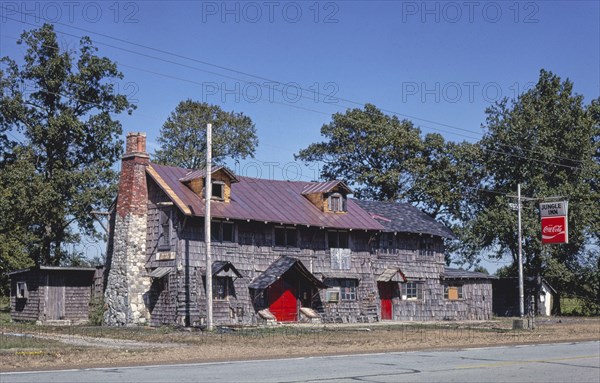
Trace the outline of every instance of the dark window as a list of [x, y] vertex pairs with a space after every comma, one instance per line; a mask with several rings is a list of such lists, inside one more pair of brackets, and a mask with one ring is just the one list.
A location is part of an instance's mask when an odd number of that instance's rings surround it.
[[229, 296], [233, 289], [231, 288], [232, 284], [232, 278], [228, 277], [218, 277], [214, 276], [213, 279], [213, 299], [218, 300], [228, 300]]
[[[224, 196], [225, 184], [223, 181], [216, 180], [212, 180], [211, 185], [212, 185], [211, 192], [211, 199], [220, 200], [224, 200]], [[203, 178], [202, 183], [202, 184], [205, 189], [206, 185], [206, 180], [207, 179]], [[206, 193], [204, 193], [205, 197]]]
[[429, 256], [433, 256], [435, 252], [434, 249], [434, 243], [433, 238], [427, 237], [429, 238], [425, 238], [421, 237], [419, 241], [419, 255]]
[[342, 212], [346, 211], [346, 199], [342, 194], [338, 193], [333, 193], [328, 197], [329, 210], [333, 212]]
[[223, 200], [224, 198], [224, 183], [223, 183], [219, 181], [214, 181], [212, 184], [212, 193], [211, 195], [213, 199]]
[[172, 223], [171, 214], [172, 210], [169, 208], [160, 208], [159, 211], [159, 233], [158, 246], [159, 250], [170, 250], [172, 240], [171, 236], [172, 230]]
[[328, 242], [329, 248], [349, 248], [348, 239], [348, 232], [346, 231], [328, 231]]
[[213, 221], [211, 224], [211, 240], [217, 242], [234, 242], [234, 227], [233, 222], [221, 221]]
[[275, 241], [274, 242], [275, 246], [288, 247], [297, 247], [297, 232], [296, 228], [290, 227], [275, 227], [274, 232], [274, 237]]
[[402, 285], [403, 289], [403, 295], [407, 298], [405, 299], [419, 300], [423, 299], [423, 284], [420, 282], [407, 282]]
[[382, 249], [393, 249], [394, 247], [394, 237], [393, 233], [381, 233], [379, 237], [379, 248]]
[[16, 298], [20, 299], [24, 299], [28, 298], [28, 293], [27, 286], [26, 282], [17, 282], [16, 286], [17, 288], [16, 294]]
[[444, 287], [444, 299], [451, 300], [459, 300], [463, 299], [463, 285], [461, 284], [445, 284]]

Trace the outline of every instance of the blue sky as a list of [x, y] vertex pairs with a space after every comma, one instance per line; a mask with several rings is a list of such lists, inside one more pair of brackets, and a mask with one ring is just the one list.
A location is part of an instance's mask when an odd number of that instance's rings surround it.
[[78, 36], [89, 35], [100, 49], [100, 53], [117, 62], [126, 78], [116, 85], [121, 93], [129, 94], [139, 108], [130, 116], [120, 116], [125, 131], [144, 131], [148, 133], [149, 151], [153, 150], [160, 127], [179, 102], [188, 98], [220, 105], [225, 109], [245, 113], [255, 121], [260, 141], [255, 159], [229, 165], [242, 175], [304, 180], [316, 179], [317, 169], [293, 163], [293, 154], [320, 139], [320, 127], [331, 120], [331, 114], [370, 102], [381, 108], [410, 119], [425, 132], [440, 132], [449, 140], [475, 140], [481, 137], [486, 107], [503, 96], [513, 97], [535, 83], [542, 67], [574, 82], [576, 92], [585, 96], [586, 103], [600, 95], [600, 3], [596, 1], [232, 1], [63, 1], [35, 2], [3, 1], [0, 22], [0, 56], [22, 57], [25, 48], [14, 43], [23, 29], [31, 29], [45, 20], [53, 21], [63, 46], [76, 47]]

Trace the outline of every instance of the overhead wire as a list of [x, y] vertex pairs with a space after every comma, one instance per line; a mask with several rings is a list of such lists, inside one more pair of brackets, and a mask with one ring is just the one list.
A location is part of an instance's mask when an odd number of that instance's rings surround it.
[[[280, 81], [219, 65], [187, 56], [123, 39], [83, 28], [58, 22], [51, 23], [64, 26], [135, 46], [190, 61], [227, 71], [285, 86], [287, 84]], [[246, 80], [214, 72], [165, 59], [105, 43], [96, 41], [96, 43], [135, 54], [196, 70], [239, 81], [250, 83]], [[403, 117], [425, 122], [464, 132], [470, 133], [481, 134], [475, 131], [415, 116], [404, 114], [388, 109], [379, 109], [382, 111], [399, 117]], [[428, 126], [426, 128], [444, 133], [448, 133], [472, 139], [478, 139], [475, 137], [462, 134]], [[531, 153], [548, 155], [545, 153], [511, 145], [497, 144], [504, 147], [517, 149]], [[364, 103], [340, 97], [335, 98], [356, 106], [364, 106]], [[581, 163], [581, 160], [573, 159], [554, 154], [550, 156], [560, 159]], [[6, 17], [10, 20], [30, 25], [37, 26], [37, 24], [29, 23], [25, 21]], [[55, 31], [72, 37], [82, 38], [82, 36], [75, 35], [60, 31]], [[313, 93], [315, 92], [299, 86], [298, 88], [303, 92]], [[320, 113], [325, 113], [323, 112], [301, 107], [299, 109]], [[549, 162], [548, 163], [575, 169], [576, 167]], [[504, 152], [495, 152], [507, 155], [512, 155], [512, 154]], [[256, 84], [263, 87], [266, 84]], [[308, 98], [304, 94], [300, 97]], [[286, 105], [290, 103], [279, 103]], [[134, 68], [140, 70], [142, 68]]]

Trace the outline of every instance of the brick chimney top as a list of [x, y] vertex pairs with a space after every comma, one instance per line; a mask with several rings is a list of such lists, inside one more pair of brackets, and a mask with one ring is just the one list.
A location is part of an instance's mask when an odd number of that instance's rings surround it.
[[148, 154], [146, 152], [146, 133], [140, 132], [131, 132], [127, 134], [126, 141], [126, 150], [123, 158], [130, 157], [148, 157]]

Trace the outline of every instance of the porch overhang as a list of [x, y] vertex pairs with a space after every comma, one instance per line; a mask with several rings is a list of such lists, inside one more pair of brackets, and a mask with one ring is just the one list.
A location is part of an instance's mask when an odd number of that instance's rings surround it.
[[163, 277], [170, 273], [170, 271], [173, 269], [170, 267], [158, 267], [154, 269], [148, 275], [152, 278], [158, 279]]
[[389, 281], [398, 282], [405, 282], [408, 280], [408, 276], [404, 273], [403, 273], [401, 269], [397, 267], [393, 267], [391, 268], [386, 268], [381, 275], [377, 277], [377, 282], [391, 282]]
[[302, 278], [315, 287], [323, 289], [328, 287], [307, 269], [299, 259], [293, 257], [285, 256], [274, 262], [261, 274], [252, 281], [248, 286], [250, 289], [259, 290], [266, 289], [282, 277], [286, 273], [291, 270], [295, 270]]

